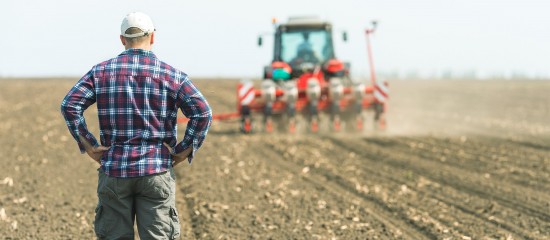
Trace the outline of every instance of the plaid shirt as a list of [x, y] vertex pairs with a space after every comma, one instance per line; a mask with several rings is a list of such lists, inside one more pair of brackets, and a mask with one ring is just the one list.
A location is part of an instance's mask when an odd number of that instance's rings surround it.
[[[101, 158], [101, 167], [107, 175], [115, 177], [137, 177], [168, 171], [172, 166], [172, 154], [162, 143], [168, 143], [173, 149], [173, 153], [179, 153], [191, 146], [194, 149], [188, 159], [190, 164], [195, 153], [202, 145], [212, 120], [211, 110], [205, 98], [193, 84], [186, 74], [157, 59], [151, 51], [139, 49], [128, 49], [117, 57], [101, 63], [95, 66], [77, 82], [62, 101], [61, 110], [71, 134], [75, 138], [82, 153], [86, 152], [79, 135], [93, 145], [98, 146], [96, 138], [88, 130], [82, 113], [91, 105], [97, 102], [101, 145], [111, 147]], [[177, 112], [179, 108], [189, 120], [183, 140], [177, 144]]]

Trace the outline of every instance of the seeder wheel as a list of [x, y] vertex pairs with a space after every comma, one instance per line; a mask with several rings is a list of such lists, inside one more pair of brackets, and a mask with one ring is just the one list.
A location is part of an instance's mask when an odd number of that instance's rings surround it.
[[287, 103], [287, 111], [288, 125], [288, 129], [289, 133], [293, 133], [292, 134], [296, 132], [296, 109], [295, 104], [292, 100], [292, 98], [291, 97], [291, 102]]
[[310, 132], [313, 133], [317, 133], [319, 130], [319, 122], [317, 117], [315, 117], [311, 119], [310, 126]]
[[333, 101], [331, 105], [330, 114], [330, 120], [332, 124], [332, 130], [336, 132], [340, 131], [341, 127], [340, 115], [342, 114], [340, 110], [339, 101]]
[[310, 132], [313, 133], [317, 133], [319, 130], [319, 119], [318, 106], [317, 108], [318, 102], [316, 101], [310, 101], [309, 104], [309, 111], [310, 117], [309, 115]]
[[291, 118], [290, 120], [289, 118], [289, 123], [288, 127], [289, 133], [293, 134], [296, 133], [296, 122], [295, 118]]
[[361, 131], [362, 131], [364, 127], [364, 123], [363, 118], [361, 115], [358, 115], [356, 118], [356, 124], [355, 126], [356, 130]]
[[252, 121], [250, 109], [248, 106], [242, 106], [241, 109], [241, 126], [240, 128], [241, 132], [246, 133], [251, 133], [252, 131]]
[[250, 118], [248, 117], [242, 119], [241, 132], [246, 133], [251, 133], [252, 131], [252, 122]]
[[264, 125], [264, 131], [269, 133], [273, 132], [273, 120], [272, 118], [273, 106], [272, 102], [267, 102], [265, 107], [264, 108], [264, 117], [263, 121]]
[[265, 124], [265, 132], [270, 133], [274, 132], [273, 131], [273, 122], [271, 118], [267, 118], [269, 119], [266, 119]]
[[339, 117], [335, 117], [333, 121], [332, 120], [333, 124], [333, 127], [332, 125], [333, 131], [338, 132], [341, 130], [341, 122]]

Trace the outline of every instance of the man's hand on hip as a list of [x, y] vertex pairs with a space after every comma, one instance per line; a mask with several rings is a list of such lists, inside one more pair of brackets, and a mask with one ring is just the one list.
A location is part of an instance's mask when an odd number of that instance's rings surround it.
[[[193, 149], [192, 147], [188, 147], [188, 148], [181, 152], [177, 154], [172, 154], [173, 160], [173, 166], [175, 166], [182, 162], [186, 160], [191, 153]], [[172, 148], [168, 145], [169, 144], [163, 143], [169, 150], [171, 152], [172, 152]]]
[[101, 164], [100, 160], [105, 151], [109, 151], [109, 147], [101, 146], [99, 146], [97, 147], [86, 148], [86, 153], [95, 161], [99, 164]]
[[80, 140], [82, 143], [84, 147], [86, 152], [90, 158], [91, 158], [99, 164], [101, 164], [101, 162], [100, 160], [105, 151], [108, 151], [110, 148], [111, 147], [99, 146], [96, 147], [91, 145], [86, 139], [81, 136], [79, 136]]

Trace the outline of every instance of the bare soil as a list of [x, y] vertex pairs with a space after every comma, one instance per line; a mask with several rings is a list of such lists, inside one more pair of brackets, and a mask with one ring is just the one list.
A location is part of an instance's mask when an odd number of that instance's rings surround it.
[[[191, 165], [181, 165], [176, 168], [178, 183], [177, 203], [179, 208], [183, 239], [550, 239], [550, 85], [550, 81], [390, 81], [390, 100], [387, 131], [368, 129], [361, 133], [329, 133], [311, 134], [257, 133], [249, 135], [239, 134], [237, 121], [215, 122], [204, 145]], [[60, 101], [77, 79], [1, 79], [0, 84], [0, 174], [0, 239], [94, 239], [93, 224], [97, 178], [96, 164], [80, 153], [69, 133], [59, 110]], [[196, 84], [207, 97], [216, 114], [235, 111], [236, 80], [197, 80]], [[88, 127], [98, 135], [96, 110], [93, 106], [86, 112]]]

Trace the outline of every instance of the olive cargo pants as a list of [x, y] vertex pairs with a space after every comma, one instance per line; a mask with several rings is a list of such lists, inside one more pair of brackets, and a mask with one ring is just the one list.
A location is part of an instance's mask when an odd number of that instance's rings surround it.
[[94, 229], [98, 239], [134, 239], [134, 218], [136, 221], [139, 235], [141, 240], [156, 239], [178, 239], [180, 232], [179, 220], [175, 206], [175, 175], [172, 168], [166, 172], [142, 177], [130, 178], [117, 178], [107, 176], [102, 170], [98, 170], [99, 172], [98, 187], [97, 191], [99, 200], [96, 210], [96, 214], [94, 224]]

